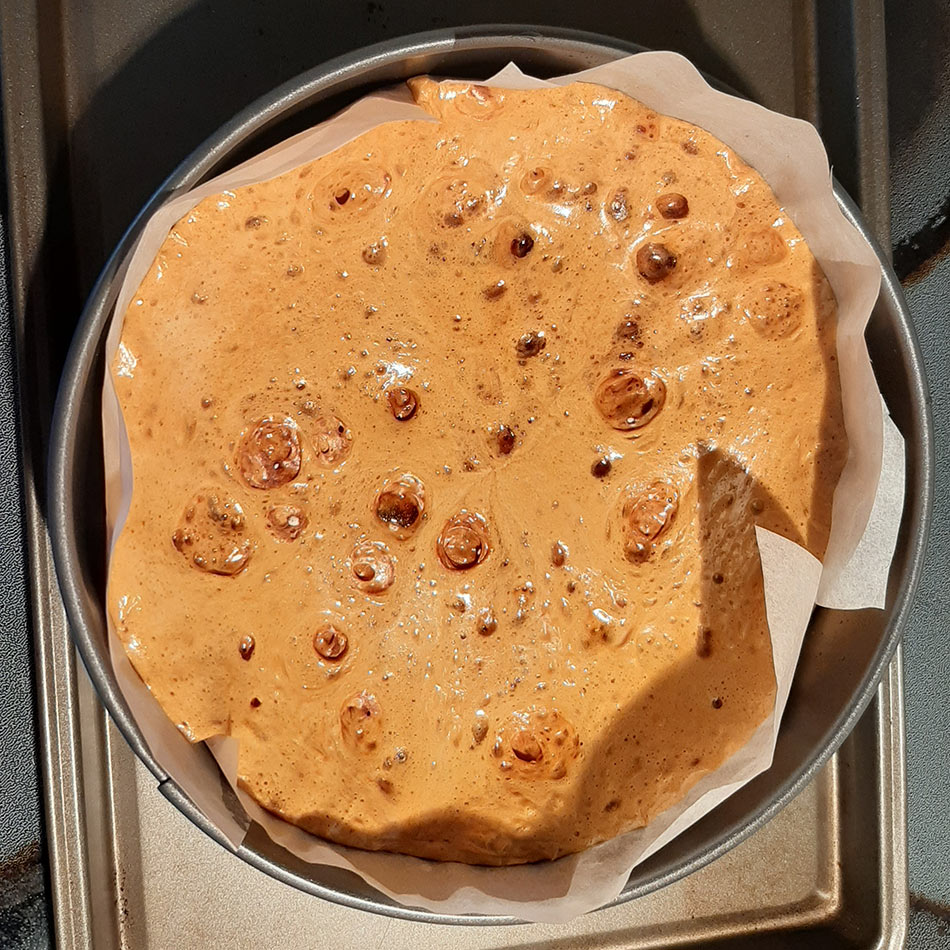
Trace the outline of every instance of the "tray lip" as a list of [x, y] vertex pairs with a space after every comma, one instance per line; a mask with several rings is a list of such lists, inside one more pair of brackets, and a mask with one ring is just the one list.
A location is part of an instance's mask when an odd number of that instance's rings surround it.
[[[108, 260], [91, 293], [70, 348], [55, 405], [49, 457], [49, 515], [54, 563], [73, 637], [100, 698], [133, 750], [158, 780], [160, 789], [191, 821], [229, 850], [230, 846], [154, 760], [112, 680], [107, 658], [99, 653], [85, 623], [87, 613], [71, 568], [79, 558], [69, 530], [71, 507], [66, 501], [75, 444], [73, 422], [83, 387], [87, 383], [112, 303], [111, 284], [147, 217], [176, 189], [197, 183], [249, 135], [307, 103], [324, 90], [344, 92], [358, 84], [366, 71], [422, 53], [508, 49], [514, 55], [532, 48], [620, 56], [643, 48], [605, 35], [570, 29], [516, 25], [500, 25], [438, 30], [401, 37], [358, 50], [314, 67], [255, 101], [212, 135], [176, 168], [137, 215]], [[730, 828], [725, 828], [710, 847], [626, 889], [606, 906], [613, 906], [665, 886], [719, 857], [764, 824], [801, 790], [840, 745], [872, 699], [885, 668], [892, 657], [911, 606], [923, 562], [932, 507], [933, 483], [933, 441], [930, 402], [919, 346], [897, 278], [850, 198], [835, 182], [835, 193], [843, 212], [873, 246], [882, 264], [882, 298], [889, 298], [908, 371], [908, 383], [913, 395], [913, 424], [918, 437], [916, 482], [908, 484], [908, 570], [893, 606], [883, 639], [860, 689], [795, 779], [787, 781], [780, 793]], [[237, 854], [250, 864], [280, 880], [328, 900], [361, 909], [419, 921], [481, 925], [519, 923], [516, 918], [502, 916], [446, 915], [362, 898], [318, 885], [242, 845]]]

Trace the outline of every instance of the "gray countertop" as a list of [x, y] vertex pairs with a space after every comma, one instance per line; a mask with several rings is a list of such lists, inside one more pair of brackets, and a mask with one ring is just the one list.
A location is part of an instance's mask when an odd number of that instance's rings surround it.
[[41, 805], [37, 790], [37, 769], [33, 718], [22, 711], [32, 707], [31, 631], [28, 614], [20, 497], [20, 479], [12, 329], [6, 275], [7, 271], [4, 220], [0, 209], [0, 946], [31, 948], [48, 946], [42, 842]]
[[950, 555], [950, 275], [950, 43], [950, 5], [916, 0], [888, 4], [887, 28], [892, 182], [892, 232], [895, 266], [902, 281], [924, 354], [933, 402], [936, 451], [935, 511], [928, 559], [912, 617], [904, 638], [908, 780], [908, 834], [912, 917], [910, 946], [915, 947], [950, 946], [950, 707], [950, 593], [947, 563]]

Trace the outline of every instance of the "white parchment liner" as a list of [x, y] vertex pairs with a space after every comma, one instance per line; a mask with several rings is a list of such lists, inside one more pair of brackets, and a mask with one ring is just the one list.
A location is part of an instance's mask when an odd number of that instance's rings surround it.
[[[372, 885], [402, 903], [448, 913], [504, 914], [534, 921], [561, 922], [606, 903], [620, 892], [632, 868], [769, 766], [805, 631], [815, 601], [836, 608], [882, 607], [903, 504], [904, 442], [886, 413], [871, 368], [863, 333], [880, 286], [880, 265], [872, 249], [843, 217], [834, 199], [826, 153], [813, 126], [712, 89], [686, 59], [671, 53], [650, 51], [552, 81], [558, 85], [581, 79], [621, 90], [658, 111], [698, 125], [720, 138], [761, 174], [802, 233], [834, 289], [838, 304], [837, 352], [850, 454], [834, 498], [832, 529], [824, 567], [804, 549], [767, 530], [757, 528], [778, 689], [774, 711], [739, 752], [694, 786], [685, 798], [643, 828], [559, 861], [509, 868], [483, 868], [352, 849], [331, 844], [269, 814], [236, 787], [237, 741], [223, 736], [207, 741], [221, 768], [199, 747], [192, 746], [169, 720], [133, 668], [110, 624], [110, 653], [119, 686], [157, 762], [236, 847], [242, 842], [250, 818], [260, 823], [271, 838], [308, 862], [351, 869]], [[433, 120], [413, 104], [404, 86], [366, 97], [331, 119], [292, 138], [194, 190], [172, 197], [147, 223], [125, 267], [106, 346], [107, 368], [118, 349], [123, 313], [175, 222], [206, 196], [272, 178], [328, 152], [381, 123], [408, 119]], [[103, 414], [107, 514], [112, 548], [127, 514], [132, 485], [130, 448], [108, 368], [104, 379]], [[510, 65], [486, 83], [511, 89], [546, 86]], [[224, 773], [246, 813], [242, 815], [220, 773]]]

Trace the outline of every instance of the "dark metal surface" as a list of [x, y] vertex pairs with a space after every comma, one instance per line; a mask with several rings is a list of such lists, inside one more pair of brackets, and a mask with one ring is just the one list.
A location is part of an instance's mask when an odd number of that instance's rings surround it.
[[[18, 0], [0, 5], [0, 34], [12, 251], [11, 315], [20, 367], [27, 525], [37, 575], [29, 582], [36, 616], [61, 610], [43, 572], [47, 546], [33, 525], [42, 523], [42, 472], [33, 461], [45, 459], [51, 393], [82, 303], [107, 255], [138, 208], [174, 165], [237, 109], [305, 68], [359, 45], [412, 30], [512, 16], [506, 0], [482, 0], [434, 8], [411, 0], [257, 2], [253, 0], [150, 0], [132, 5], [120, 0]], [[939, 917], [950, 901], [950, 832], [945, 781], [950, 767], [950, 659], [946, 626], [950, 603], [945, 567], [950, 554], [950, 396], [947, 314], [950, 309], [946, 226], [950, 141], [950, 9], [943, 0], [863, 0], [830, 3], [798, 0], [771, 1], [764, 17], [760, 0], [669, 0], [665, 4], [625, 3], [582, 4], [527, 0], [517, 10], [521, 18], [603, 30], [653, 47], [675, 49], [764, 105], [816, 122], [825, 139], [835, 170], [885, 245], [888, 219], [888, 166], [881, 11], [887, 9], [893, 220], [899, 275], [910, 279], [907, 291], [929, 365], [938, 431], [937, 514], [930, 561], [905, 639], [908, 662], [911, 882], [919, 897], [912, 927], [922, 918], [921, 948], [950, 933]], [[73, 682], [70, 651], [48, 649], [48, 638], [66, 636], [59, 623], [37, 629], [39, 726], [48, 733], [57, 726], [50, 669]], [[41, 882], [35, 808], [24, 807], [10, 817], [30, 844], [25, 865], [3, 869]], [[62, 771], [47, 772], [43, 792], [54, 833], [76, 792]], [[0, 945], [45, 946], [49, 938], [43, 916], [16, 909], [15, 919], [34, 921], [17, 932], [0, 928]], [[80, 827], [68, 827], [75, 836], [68, 854], [51, 853], [60, 879], [78, 877], [71, 859], [87, 847], [102, 847]], [[21, 677], [0, 680], [0, 701], [18, 709], [21, 722], [32, 714]], [[0, 758], [1, 796], [30, 784], [20, 758]], [[72, 920], [82, 908], [55, 906], [57, 941], [71, 948]], [[7, 662], [26, 662], [16, 620]], [[24, 600], [14, 567], [9, 577], [10, 598]], [[853, 780], [860, 787], [880, 781], [856, 767]], [[13, 382], [6, 363], [2, 373], [7, 402]], [[847, 746], [864, 737], [869, 711]], [[850, 930], [849, 945], [864, 945]], [[50, 909], [63, 895], [50, 894]]]
[[39, 941], [48, 935], [44, 903], [44, 871], [42, 861], [41, 804], [38, 793], [37, 740], [33, 715], [31, 629], [29, 620], [25, 578], [27, 568], [23, 558], [23, 534], [18, 430], [16, 414], [13, 333], [8, 302], [6, 277], [7, 257], [4, 215], [0, 210], [0, 945], [5, 938], [23, 943], [34, 934]]
[[915, 609], [910, 617], [904, 641], [907, 693], [907, 752], [909, 773], [908, 820], [911, 901], [910, 946], [916, 948], [950, 947], [950, 649], [950, 585], [946, 584], [950, 559], [950, 161], [950, 4], [919, 0], [896, 0], [887, 4], [891, 124], [893, 237], [895, 268], [904, 285], [927, 364], [934, 412], [936, 453], [935, 517], [928, 557]]
[[[895, 280], [886, 269], [882, 296], [871, 322], [869, 340], [883, 389], [908, 443], [908, 502], [885, 611], [816, 612], [804, 651], [772, 768], [634, 872], [621, 899], [636, 897], [698, 868], [733, 845], [781, 808], [803, 785], [845, 736], [873, 695], [875, 684], [895, 647], [921, 562], [930, 497], [931, 461], [927, 395], [912, 330]], [[487, 40], [472, 32], [416, 38], [404, 44], [389, 44], [330, 63], [283, 87], [245, 111], [187, 160], [156, 194], [145, 215], [178, 187], [189, 187], [265, 145], [319, 119], [372, 86], [423, 71], [457, 75], [482, 75], [513, 57], [537, 73], [572, 70], [618, 54], [594, 39], [563, 34], [544, 40], [525, 31], [501, 30]], [[114, 685], [107, 658], [102, 614], [101, 517], [86, 499], [101, 495], [101, 467], [93, 461], [98, 453], [98, 393], [102, 364], [99, 348], [109, 306], [111, 276], [138, 227], [133, 225], [93, 292], [65, 372], [52, 443], [49, 513], [59, 576], [76, 638], [92, 677], [128, 740], [161, 781], [165, 776], [151, 758]], [[285, 856], [261, 835], [255, 845], [242, 848], [242, 856], [265, 871], [321, 896], [385, 912], [431, 919], [431, 915], [395, 908], [351, 876], [303, 866]], [[162, 790], [208, 833], [219, 837], [184, 796], [164, 780]], [[845, 211], [854, 219], [855, 211], [842, 196]]]

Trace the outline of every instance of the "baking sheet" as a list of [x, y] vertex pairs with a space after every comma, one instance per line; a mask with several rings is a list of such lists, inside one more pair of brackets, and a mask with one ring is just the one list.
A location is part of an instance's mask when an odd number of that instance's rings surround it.
[[709, 866], [648, 896], [561, 924], [531, 924], [515, 927], [460, 927], [433, 921], [399, 920], [318, 900], [267, 878], [210, 840], [155, 791], [153, 778], [130, 753], [122, 737], [100, 712], [90, 728], [104, 729], [115, 819], [110, 831], [114, 853], [97, 837], [90, 884], [121, 900], [118, 921], [103, 917], [96, 928], [98, 950], [118, 931], [123, 946], [140, 950], [174, 947], [189, 950], [223, 945], [234, 950], [275, 950], [279, 947], [316, 947], [349, 950], [384, 947], [396, 950], [638, 950], [695, 946], [762, 946], [773, 940], [786, 949], [900, 947], [906, 901], [906, 884], [899, 849], [903, 831], [903, 797], [893, 793], [901, 786], [902, 754], [901, 719], [892, 717], [892, 704], [899, 699], [899, 668], [895, 665], [872, 709], [840, 751], [800, 796], [758, 833]]
[[[304, 860], [354, 870], [375, 887], [402, 902], [448, 913], [508, 914], [531, 920], [564, 921], [609, 902], [620, 892], [632, 869], [769, 766], [808, 620], [822, 584], [831, 590], [837, 607], [883, 605], [886, 577], [902, 508], [903, 491], [879, 482], [885, 416], [862, 334], [878, 292], [880, 273], [877, 256], [837, 209], [823, 146], [812, 126], [713, 90], [687, 61], [672, 53], [643, 53], [556, 81], [593, 80], [632, 94], [658, 110], [700, 124], [730, 144], [766, 178], [786, 212], [793, 218], [825, 271], [838, 299], [838, 364], [851, 453], [836, 492], [831, 534], [824, 567], [801, 547], [757, 528], [777, 684], [775, 709], [740, 751], [690, 789], [686, 797], [642, 828], [558, 861], [527, 867], [488, 869], [450, 863], [438, 865], [403, 856], [365, 852], [327, 843], [273, 817], [237, 786], [237, 749], [235, 740], [216, 736], [207, 741], [244, 810], [237, 809], [209, 769], [209, 763], [184, 743], [135, 673], [115, 635], [110, 636], [110, 654], [121, 689], [157, 760], [235, 847], [242, 841], [250, 815], [276, 842]], [[146, 225], [123, 276], [115, 311], [121, 315], [171, 227], [204, 197], [281, 174], [352, 139], [380, 122], [430, 117], [413, 105], [406, 89], [401, 87], [363, 98], [337, 116], [274, 147], [224, 175], [166, 203]], [[103, 398], [108, 508], [115, 538], [122, 525], [131, 493], [132, 473], [120, 412], [108, 374]], [[870, 554], [883, 554], [884, 574], [853, 560], [879, 486], [893, 504], [882, 507], [870, 528], [879, 530], [863, 548]], [[528, 88], [544, 85], [511, 65], [486, 83], [504, 88]], [[122, 320], [114, 319], [105, 345], [108, 363], [117, 347]], [[903, 471], [903, 444], [894, 428], [893, 450]]]

